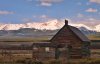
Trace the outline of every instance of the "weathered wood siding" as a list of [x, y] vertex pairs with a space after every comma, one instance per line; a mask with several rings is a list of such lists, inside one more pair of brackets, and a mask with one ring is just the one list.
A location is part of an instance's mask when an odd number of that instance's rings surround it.
[[53, 42], [51, 43], [57, 43], [70, 44], [73, 46], [71, 47], [81, 47], [82, 45], [82, 43], [80, 39], [67, 27], [63, 27], [58, 33], [58, 34], [55, 35], [54, 39], [50, 40]]

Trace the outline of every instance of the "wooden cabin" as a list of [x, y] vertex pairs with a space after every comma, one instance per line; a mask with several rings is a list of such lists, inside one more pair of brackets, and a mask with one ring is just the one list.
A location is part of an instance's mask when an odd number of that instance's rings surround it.
[[68, 25], [68, 21], [66, 19], [65, 21], [65, 25], [56, 33], [57, 34], [53, 36], [49, 42], [35, 43], [34, 42], [32, 46], [33, 48], [33, 58], [35, 55], [35, 58], [42, 59], [43, 59], [43, 58], [47, 60], [47, 56], [49, 59], [55, 58], [56, 59], [61, 58], [62, 60], [62, 58], [66, 59], [71, 58], [76, 58], [74, 59], [79, 58], [86, 58], [90, 56], [90, 48], [89, 50], [90, 46], [90, 41], [78, 28]]
[[[66, 45], [66, 46], [69, 51], [69, 53], [70, 57], [75, 58], [85, 58], [90, 56], [90, 48], [89, 50], [90, 46], [90, 41], [78, 28], [68, 25], [68, 21], [66, 20], [65, 20], [65, 24], [56, 34], [51, 40], [51, 43], [60, 44]], [[68, 54], [67, 52], [66, 54]]]

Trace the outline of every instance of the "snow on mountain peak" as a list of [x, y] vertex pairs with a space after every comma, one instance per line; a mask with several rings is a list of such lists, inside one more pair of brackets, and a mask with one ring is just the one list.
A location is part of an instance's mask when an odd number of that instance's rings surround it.
[[42, 29], [53, 30], [58, 29], [62, 27], [61, 24], [62, 26], [61, 22], [60, 22], [57, 20], [51, 20], [47, 22], [39, 22], [27, 23], [24, 25], [28, 26], [24, 28], [34, 28], [44, 30]]
[[100, 24], [94, 27], [96, 28], [95, 31], [100, 32]]
[[[59, 21], [56, 19], [52, 20], [50, 20], [46, 22], [35, 22], [22, 24], [0, 24], [0, 30], [17, 30], [21, 28], [33, 28], [42, 30], [46, 29], [47, 30], [51, 30], [60, 29], [64, 24], [64, 22], [63, 21]], [[93, 30], [100, 32], [100, 24], [94, 27], [95, 29], [89, 27], [89, 26], [82, 24], [75, 24], [72, 23], [68, 25], [74, 26], [80, 29], [85, 30], [92, 30], [95, 31]]]
[[93, 29], [83, 24], [71, 24], [69, 25], [74, 26], [78, 28], [82, 28], [83, 27], [87, 29], [88, 30], [93, 30]]

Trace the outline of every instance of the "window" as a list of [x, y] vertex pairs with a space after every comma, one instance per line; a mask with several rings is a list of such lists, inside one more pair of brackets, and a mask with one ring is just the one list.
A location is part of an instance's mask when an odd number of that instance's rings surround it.
[[46, 47], [45, 50], [47, 52], [51, 51], [50, 50], [49, 47]]

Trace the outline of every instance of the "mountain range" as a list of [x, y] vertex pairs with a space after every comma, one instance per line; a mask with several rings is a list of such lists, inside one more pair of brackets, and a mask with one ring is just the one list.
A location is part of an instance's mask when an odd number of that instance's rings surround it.
[[[41, 30], [47, 29], [45, 30], [53, 30], [60, 29], [64, 24], [65, 23], [61, 21], [61, 22], [57, 20], [50, 20], [52, 21], [42, 22], [34, 22], [30, 23], [16, 24], [0, 24], [0, 30], [18, 30], [22, 28], [33, 28]], [[86, 30], [84, 31], [90, 30], [100, 32], [100, 24], [97, 25], [93, 27], [92, 28], [84, 24], [77, 24], [69, 23], [69, 25], [74, 26], [80, 29], [81, 30]]]
[[[8, 35], [19, 36], [45, 36], [46, 34], [46, 36], [50, 35], [54, 35], [62, 26], [63, 28], [64, 22], [63, 21], [53, 20], [45, 22], [36, 22], [30, 23], [16, 24], [0, 24], [0, 36]], [[69, 22], [69, 25], [74, 26], [80, 29], [83, 33], [87, 35], [90, 34], [95, 34], [99, 32], [100, 34], [100, 24], [99, 24], [95, 26], [93, 27], [95, 28], [92, 28], [84, 24], [74, 24]]]

